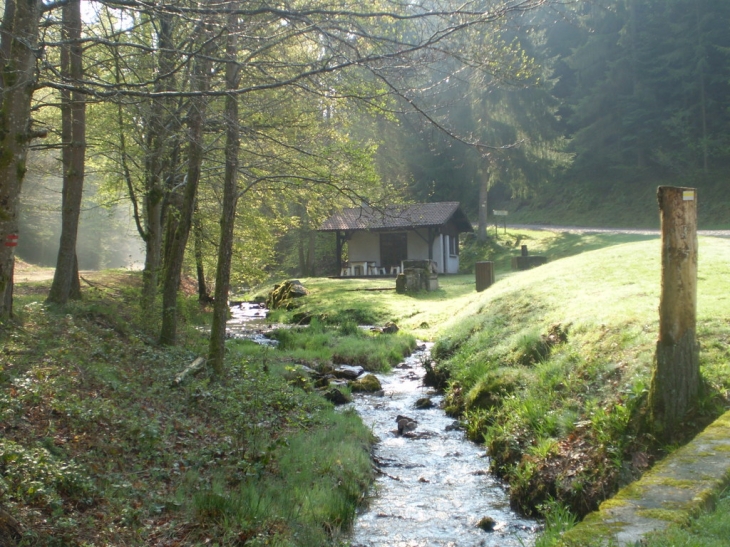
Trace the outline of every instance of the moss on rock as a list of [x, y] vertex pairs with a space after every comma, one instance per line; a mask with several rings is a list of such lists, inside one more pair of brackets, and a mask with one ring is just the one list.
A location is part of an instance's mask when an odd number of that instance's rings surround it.
[[381, 383], [375, 375], [371, 374], [367, 374], [360, 379], [350, 383], [350, 387], [353, 392], [366, 392], [371, 393], [379, 391], [382, 389]]

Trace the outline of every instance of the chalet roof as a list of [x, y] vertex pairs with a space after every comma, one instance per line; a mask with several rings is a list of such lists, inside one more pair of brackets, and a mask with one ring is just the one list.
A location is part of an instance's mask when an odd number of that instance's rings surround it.
[[320, 226], [319, 231], [387, 230], [410, 229], [425, 227], [440, 227], [452, 220], [459, 232], [470, 232], [474, 229], [466, 216], [462, 211], [459, 202], [438, 202], [407, 205], [393, 205], [382, 208], [364, 207], [348, 208], [336, 213], [329, 218]]

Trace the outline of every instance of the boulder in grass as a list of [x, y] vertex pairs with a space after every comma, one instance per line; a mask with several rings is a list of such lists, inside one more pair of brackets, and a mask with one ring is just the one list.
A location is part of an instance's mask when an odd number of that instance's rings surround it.
[[373, 393], [383, 390], [380, 382], [376, 376], [372, 374], [367, 374], [358, 380], [351, 382], [350, 386], [353, 392], [358, 392]]
[[269, 294], [266, 300], [266, 307], [269, 309], [276, 309], [280, 308], [291, 309], [295, 306], [293, 300], [307, 295], [309, 291], [297, 280], [290, 280], [280, 284], [275, 285], [273, 290]]

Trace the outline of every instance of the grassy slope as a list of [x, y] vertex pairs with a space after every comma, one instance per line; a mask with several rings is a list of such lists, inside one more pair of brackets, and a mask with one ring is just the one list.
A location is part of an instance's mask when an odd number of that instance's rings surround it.
[[[455, 276], [442, 276], [439, 280], [440, 290], [414, 295], [399, 295], [394, 293], [394, 279], [346, 279], [306, 278], [301, 280], [310, 292], [309, 296], [301, 301], [294, 313], [309, 314], [322, 317], [331, 322], [353, 321], [359, 324], [381, 324], [392, 321], [423, 339], [432, 339], [443, 324], [476, 299], [474, 273]], [[558, 232], [508, 229], [507, 234], [500, 232], [497, 240], [482, 246], [473, 243], [462, 251], [461, 261], [466, 271], [473, 271], [473, 263], [478, 260], [495, 260], [497, 281], [516, 275], [510, 269], [510, 258], [519, 254], [521, 245], [528, 245], [531, 254], [544, 255], [551, 261], [597, 249], [634, 241], [656, 240], [656, 237], [632, 234], [574, 234]], [[262, 296], [270, 289], [267, 285], [258, 295]], [[284, 319], [292, 317], [292, 313], [278, 315]]]
[[[204, 374], [174, 389], [170, 381], [206, 348], [205, 337], [196, 327], [197, 302], [180, 299], [189, 321], [181, 325], [181, 347], [159, 348], [151, 335], [159, 327], [137, 309], [136, 275], [108, 271], [91, 278], [97, 288], [86, 290], [83, 302], [60, 308], [43, 306], [49, 283], [17, 286], [16, 297], [17, 322], [0, 325], [0, 505], [24, 525], [23, 546], [126, 545], [222, 545], [321, 546], [339, 539], [353, 517], [355, 506], [371, 478], [370, 433], [353, 413], [334, 412], [330, 403], [309, 390], [308, 381], [290, 375], [291, 358], [285, 353], [253, 351], [243, 343], [230, 347], [225, 378], [213, 383]], [[0, 512], [0, 545], [15, 545], [15, 539], [7, 537]]]
[[[641, 474], [666, 447], [657, 447], [647, 437], [636, 434], [647, 390], [658, 329], [659, 269], [659, 238], [638, 235], [572, 234], [508, 229], [497, 242], [480, 247], [471, 244], [462, 253], [462, 262], [467, 265], [477, 260], [495, 260], [498, 283], [480, 295], [474, 292], [473, 274], [441, 278], [438, 292], [407, 297], [390, 292], [369, 292], [364, 289], [393, 287], [392, 280], [303, 280], [312, 292], [299, 310], [336, 320], [347, 316], [370, 324], [392, 320], [423, 338], [436, 339], [441, 364], [452, 370], [451, 404], [464, 415], [471, 438], [488, 441], [501, 473], [511, 481], [516, 503], [529, 511], [552, 495], [582, 514], [591, 509], [619, 485]], [[730, 279], [730, 240], [700, 238], [698, 327], [703, 375], [712, 388], [686, 426], [690, 435], [728, 404], [730, 317], [728, 298]], [[548, 359], [530, 363], [530, 351], [555, 322], [568, 329], [568, 342], [555, 347]], [[509, 257], [517, 255], [521, 244], [527, 244], [532, 254], [544, 254], [552, 261], [545, 266], [522, 274], [509, 271]], [[541, 510], [560, 516], [566, 513], [549, 501]], [[497, 397], [479, 397], [488, 389]]]
[[[474, 439], [485, 439], [493, 456], [493, 467], [511, 481], [513, 500], [527, 510], [550, 497], [559, 497], [583, 514], [622, 483], [641, 471], [651, 459], [649, 439], [635, 435], [648, 383], [658, 328], [659, 260], [658, 240], [626, 244], [589, 252], [504, 279], [476, 298], [439, 332], [436, 354], [451, 372], [452, 384], [452, 411], [464, 412]], [[703, 348], [701, 359], [703, 375], [712, 387], [699, 412], [688, 420], [687, 431], [695, 430], [719, 412], [730, 387], [730, 366], [726, 342], [730, 337], [730, 276], [730, 241], [711, 238], [700, 238], [698, 335]], [[536, 357], [535, 351], [553, 324], [560, 324], [568, 333], [568, 342], [555, 346], [547, 357]]]
[[[0, 502], [28, 526], [28, 545], [127, 544], [191, 545], [213, 537], [227, 545], [246, 540], [252, 545], [317, 545], [338, 535], [368, 477], [367, 434], [352, 416], [333, 414], [321, 400], [286, 384], [288, 358], [238, 345], [231, 346], [228, 381], [216, 385], [201, 377], [180, 390], [169, 389], [170, 379], [204, 348], [204, 338], [189, 324], [185, 347], [168, 351], [155, 347], [145, 332], [156, 327], [134, 313], [135, 292], [113, 276], [87, 295], [85, 302], [60, 311], [40, 305], [48, 287], [24, 287], [18, 303], [22, 324], [3, 330], [0, 360], [0, 405], [2, 434]], [[646, 387], [657, 328], [658, 278], [658, 240], [642, 241], [584, 253], [525, 273], [510, 273], [503, 268], [522, 242], [554, 259], [624, 239], [615, 237], [509, 232], [498, 249], [483, 250], [498, 262], [498, 283], [483, 293], [474, 293], [473, 275], [442, 278], [442, 290], [414, 297], [363, 289], [393, 287], [392, 280], [303, 280], [312, 292], [300, 309], [342, 323], [395, 321], [423, 339], [438, 335], [440, 351], [461, 391], [450, 402], [467, 407], [470, 435], [502, 447], [517, 446], [525, 459], [507, 462], [515, 490], [539, 491], [531, 479], [543, 471], [571, 471], [556, 465], [570, 455], [576, 471], [564, 485], [571, 490], [610, 487], [607, 477], [619, 480], [621, 463], [630, 455], [642, 466], [644, 446], [632, 436], [630, 418]], [[727, 305], [730, 241], [701, 238], [699, 326], [704, 374], [717, 391], [728, 389], [730, 316]], [[548, 359], [533, 364], [525, 360], [536, 340], [556, 321], [569, 326], [567, 343], [556, 346]], [[467, 397], [480, 382], [496, 379], [499, 397], [494, 400]], [[709, 398], [695, 426], [712, 415], [716, 400]]]
[[[661, 451], [647, 438], [636, 434], [647, 390], [658, 329], [659, 267], [659, 240], [655, 237], [628, 235], [583, 235], [509, 229], [497, 242], [482, 247], [470, 246], [462, 253], [462, 263], [491, 259], [497, 264], [497, 283], [482, 294], [475, 293], [473, 275], [442, 277], [437, 293], [405, 296], [387, 292], [369, 292], [364, 289], [393, 287], [391, 280], [303, 280], [312, 292], [299, 311], [338, 318], [355, 317], [372, 324], [392, 320], [423, 338], [437, 339], [440, 364], [452, 370], [452, 410], [465, 413], [469, 434], [476, 440], [490, 442], [498, 470], [512, 481], [517, 503], [529, 510], [549, 496], [561, 498], [579, 513], [585, 513], [622, 483], [641, 473]], [[730, 309], [727, 304], [730, 267], [730, 242], [722, 239], [700, 238], [698, 333], [702, 346], [702, 372], [711, 387], [698, 412], [690, 418], [686, 431], [695, 431], [720, 411], [730, 386], [727, 341], [730, 337]], [[548, 359], [531, 363], [531, 353], [552, 324], [558, 323], [568, 330], [568, 343], [556, 346]], [[510, 257], [518, 253], [521, 244], [527, 244], [533, 254], [545, 254], [552, 262], [530, 272], [515, 273], [508, 270]], [[496, 397], [484, 397], [490, 389]]]

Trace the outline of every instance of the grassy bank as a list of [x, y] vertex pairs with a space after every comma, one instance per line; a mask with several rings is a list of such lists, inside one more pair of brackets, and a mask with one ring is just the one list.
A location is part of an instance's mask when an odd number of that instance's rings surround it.
[[[371, 480], [370, 433], [352, 412], [338, 412], [314, 390], [309, 378], [291, 373], [297, 364], [321, 367], [329, 357], [306, 355], [295, 349], [267, 351], [245, 341], [230, 345], [225, 377], [215, 383], [203, 374], [175, 388], [171, 382], [206, 346], [206, 337], [196, 326], [207, 319], [193, 300], [180, 300], [186, 316], [179, 348], [162, 348], [153, 343], [157, 325], [137, 308], [137, 275], [109, 271], [92, 278], [93, 288], [86, 287], [83, 301], [60, 309], [43, 304], [49, 283], [17, 285], [16, 294], [17, 320], [3, 325], [0, 334], [0, 480], [0, 524], [6, 524], [8, 515], [19, 522], [22, 538], [0, 525], [0, 544], [11, 546], [136, 545], [230, 545], [317, 546], [339, 543], [354, 516], [355, 507]], [[374, 353], [361, 332], [341, 332], [327, 336], [349, 350], [353, 360]], [[413, 345], [412, 337], [396, 337], [377, 365], [383, 367], [398, 361]]]
[[[510, 481], [512, 502], [526, 512], [536, 512], [556, 498], [581, 515], [595, 508], [597, 503], [642, 472], [672, 446], [658, 446], [651, 437], [640, 433], [658, 328], [659, 249], [657, 240], [625, 244], [588, 252], [516, 275], [508, 276], [477, 297], [440, 330], [434, 353], [437, 369], [449, 378], [448, 410], [466, 421], [470, 437], [487, 445], [495, 472]], [[730, 386], [730, 365], [726, 341], [730, 338], [730, 308], [727, 303], [730, 286], [730, 242], [712, 238], [700, 238], [698, 334], [702, 347], [701, 364], [706, 390], [696, 411], [688, 418], [684, 428], [688, 437], [719, 414], [727, 405]]]
[[[656, 239], [625, 243], [624, 236], [575, 235], [511, 231], [494, 246], [466, 249], [462, 260], [496, 260], [497, 283], [482, 293], [475, 293], [473, 274], [440, 278], [440, 290], [414, 296], [396, 295], [393, 280], [302, 279], [310, 293], [294, 311], [278, 312], [278, 318], [296, 322], [307, 316], [310, 328], [278, 333], [281, 349], [266, 349], [245, 341], [229, 342], [225, 378], [215, 383], [203, 375], [175, 388], [171, 380], [206, 348], [206, 337], [197, 327], [208, 320], [194, 300], [180, 300], [185, 314], [181, 347], [166, 349], [154, 344], [155, 322], [137, 309], [138, 276], [111, 272], [90, 279], [83, 301], [61, 309], [43, 305], [49, 283], [18, 285], [18, 321], [2, 325], [0, 361], [0, 507], [24, 526], [22, 545], [233, 545], [320, 546], [341, 542], [362, 493], [371, 480], [370, 435], [354, 414], [333, 411], [299, 364], [324, 372], [331, 363], [358, 363], [372, 370], [386, 370], [412, 348], [415, 338], [437, 339], [435, 367], [448, 378], [449, 410], [463, 419], [470, 437], [489, 446], [494, 470], [509, 480], [515, 504], [561, 523], [567, 515], [555, 498], [581, 515], [670, 449], [638, 433], [658, 330], [659, 244]], [[707, 392], [685, 426], [689, 436], [728, 404], [730, 319], [730, 241], [703, 237], [700, 241], [698, 336], [702, 345], [701, 362]], [[518, 254], [521, 243], [552, 260], [545, 266], [521, 274], [508, 270], [509, 257]], [[395, 321], [406, 333], [379, 336], [357, 329], [357, 324], [381, 324]]]
[[726, 547], [730, 542], [730, 492], [726, 492], [718, 501], [715, 510], [698, 518], [686, 526], [673, 526], [669, 529], [660, 533], [650, 534], [644, 541], [643, 546], [648, 547]]
[[[271, 320], [296, 323], [314, 317], [327, 324], [383, 325], [390, 320], [421, 339], [432, 340], [444, 325], [479, 296], [475, 292], [474, 262], [486, 260], [494, 261], [497, 281], [516, 275], [511, 269], [511, 258], [520, 254], [522, 245], [528, 245], [530, 254], [546, 256], [550, 262], [589, 251], [635, 241], [657, 240], [656, 236], [632, 234], [584, 234], [508, 228], [506, 234], [501, 229], [497, 238], [492, 237], [487, 243], [481, 244], [469, 237], [461, 251], [461, 270], [468, 273], [439, 277], [439, 290], [411, 295], [396, 295], [394, 278], [335, 279], [319, 278], [301, 278], [309, 292], [308, 296], [296, 302], [297, 307], [290, 311], [276, 311], [271, 316]], [[247, 298], [264, 298], [272, 286], [267, 284], [259, 290], [243, 297]]]
[[[661, 446], [641, 431], [658, 329], [659, 272], [659, 240], [656, 236], [559, 233], [508, 229], [506, 233], [482, 246], [468, 241], [460, 256], [465, 267], [479, 260], [494, 260], [497, 268], [497, 283], [482, 294], [474, 293], [474, 274], [441, 277], [439, 291], [408, 296], [393, 293], [393, 280], [302, 280], [311, 291], [298, 308], [281, 317], [307, 316], [334, 323], [345, 321], [376, 324], [393, 321], [422, 338], [436, 339], [435, 357], [436, 377], [446, 381], [448, 410], [463, 419], [471, 438], [488, 446], [494, 471], [509, 481], [514, 505], [527, 513], [541, 514], [558, 523], [571, 520], [565, 508], [582, 516], [624, 484], [631, 481], [677, 445]], [[730, 317], [727, 305], [730, 241], [704, 237], [700, 241], [700, 269], [698, 333], [702, 348], [701, 367], [707, 390], [685, 426], [686, 437], [675, 440], [681, 444], [728, 406]], [[547, 255], [550, 264], [528, 272], [511, 272], [509, 262], [526, 243], [532, 254]]]

